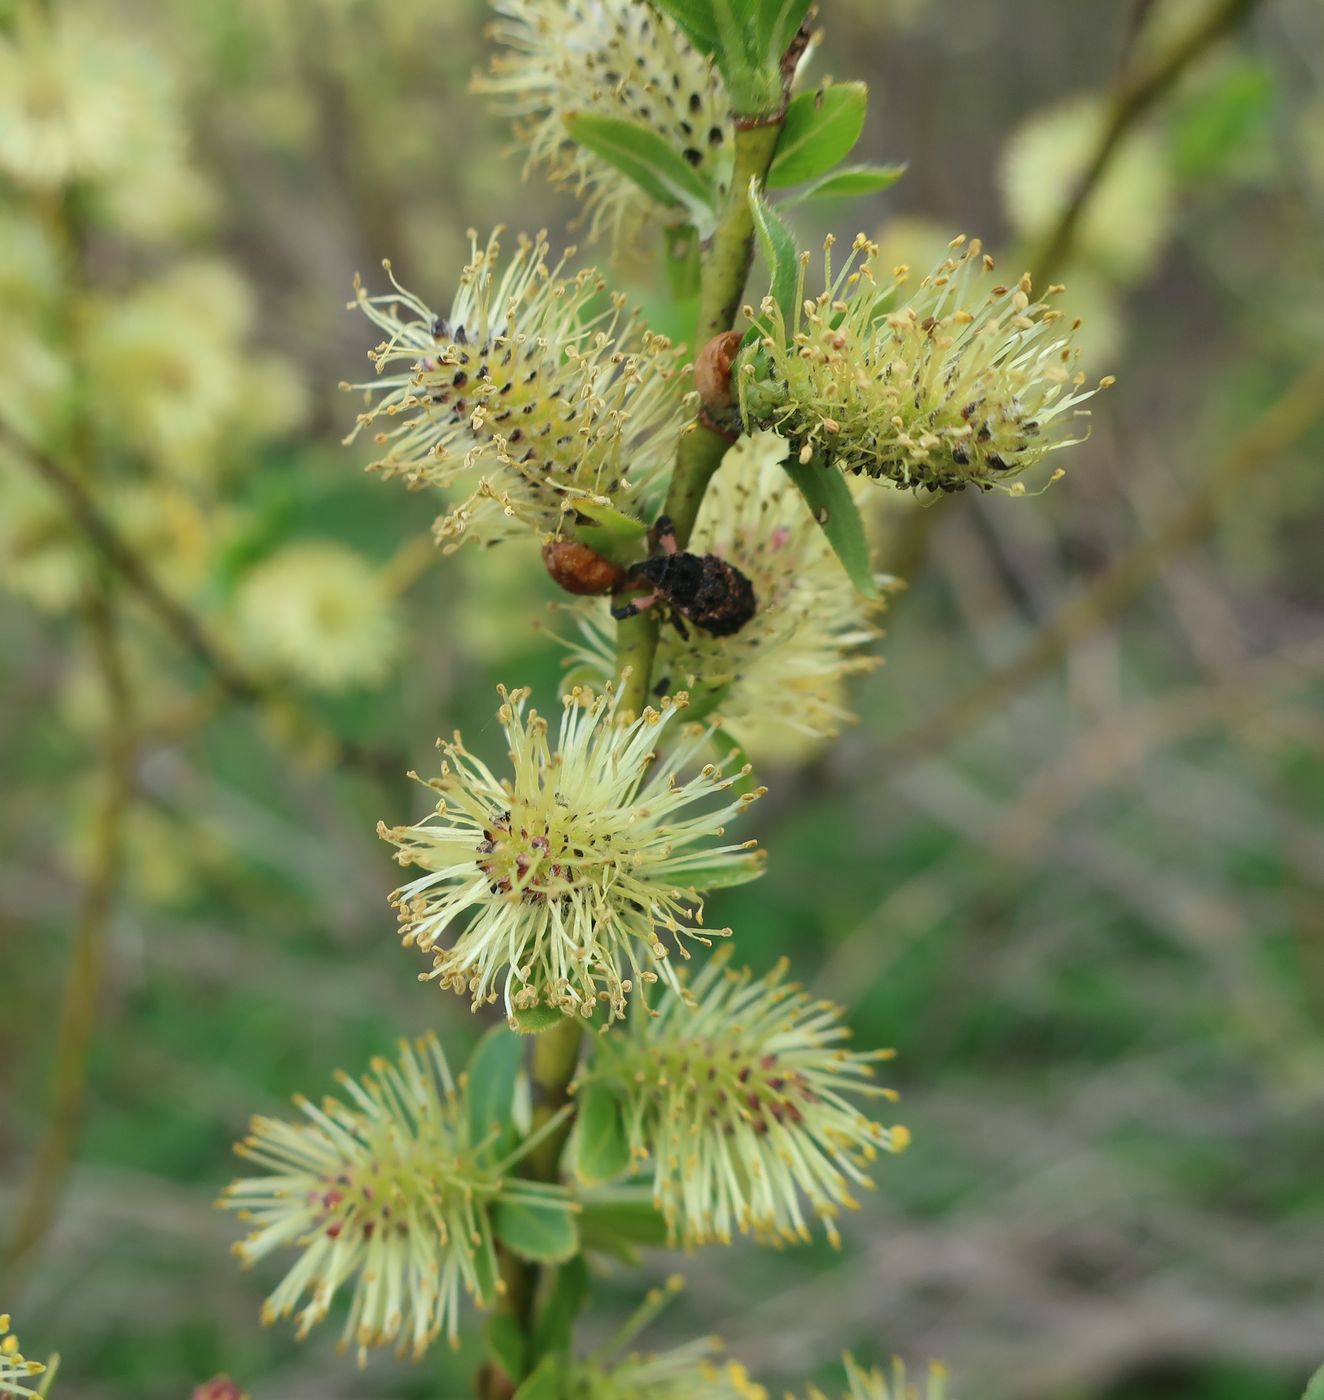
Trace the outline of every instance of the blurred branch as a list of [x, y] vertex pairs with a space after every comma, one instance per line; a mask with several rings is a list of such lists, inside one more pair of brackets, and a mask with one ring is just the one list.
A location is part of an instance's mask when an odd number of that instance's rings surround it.
[[109, 705], [104, 738], [104, 791], [96, 814], [91, 863], [78, 913], [57, 1023], [50, 1116], [16, 1216], [18, 1222], [5, 1252], [6, 1282], [11, 1291], [53, 1222], [57, 1202], [76, 1147], [83, 1112], [90, 1048], [96, 1026], [107, 931], [122, 865], [125, 816], [132, 799], [136, 749], [128, 689], [111, 597], [101, 583], [91, 585], [85, 608], [89, 636]]
[[[1124, 707], [1078, 739], [1024, 785], [1014, 801], [1000, 812], [996, 848], [1007, 859], [1020, 861], [1047, 842], [1072, 809], [1128, 771], [1152, 763], [1155, 752], [1212, 725], [1233, 723], [1242, 718], [1262, 721], [1265, 698], [1297, 679], [1302, 686], [1315, 679], [1324, 664], [1324, 636], [1314, 636], [1238, 666], [1215, 679]], [[1317, 855], [1311, 864], [1324, 871]], [[1285, 812], [1275, 814], [1286, 823]]]
[[1159, 0], [1132, 0], [1122, 45], [1118, 57], [1116, 71], [1119, 76], [1124, 75], [1129, 68], [1136, 45], [1147, 23], [1157, 6]]
[[[149, 566], [101, 511], [89, 491], [76, 475], [53, 457], [27, 442], [6, 425], [0, 422], [0, 443], [12, 449], [58, 493], [75, 523], [103, 559], [150, 610], [184, 650], [210, 673], [225, 696], [242, 706], [284, 698], [272, 684], [250, 674], [228, 656], [200, 619], [165, 589]], [[339, 759], [375, 778], [397, 778], [408, 765], [391, 754], [366, 748], [325, 731]]]
[[1090, 587], [1066, 604], [1022, 653], [916, 725], [883, 745], [882, 767], [888, 772], [926, 757], [956, 739], [973, 724], [1029, 684], [1102, 625], [1150, 582], [1170, 558], [1192, 545], [1210, 526], [1222, 495], [1250, 471], [1274, 459], [1324, 414], [1324, 359], [1320, 357], [1300, 375], [1279, 400], [1256, 421], [1196, 487], [1187, 500], [1167, 515], [1155, 530], [1099, 576]]
[[185, 607], [167, 593], [151, 571], [99, 509], [88, 490], [76, 476], [53, 457], [24, 441], [11, 429], [0, 422], [0, 441], [21, 455], [38, 475], [44, 478], [60, 496], [74, 521], [98, 552], [146, 604], [183, 648], [207, 669], [231, 698], [246, 704], [259, 698], [265, 689], [224, 656], [196, 618]]
[[1165, 52], [1137, 70], [1126, 66], [1113, 88], [1108, 115], [1096, 146], [1071, 197], [1029, 262], [1036, 283], [1050, 279], [1067, 260], [1082, 215], [1129, 130], [1162, 98], [1200, 55], [1249, 17], [1261, 0], [1221, 0]]
[[[1131, 128], [1165, 96], [1178, 79], [1204, 51], [1246, 19], [1261, 0], [1219, 0], [1218, 4], [1168, 50], [1137, 71], [1126, 61], [1145, 17], [1141, 12], [1133, 15], [1123, 51], [1123, 59], [1109, 99], [1109, 113], [1096, 144], [1068, 202], [1026, 262], [1035, 286], [1043, 286], [1069, 261], [1080, 223]], [[923, 565], [934, 530], [959, 498], [948, 494], [922, 509], [907, 512], [878, 551], [882, 564], [889, 571], [908, 579]]]

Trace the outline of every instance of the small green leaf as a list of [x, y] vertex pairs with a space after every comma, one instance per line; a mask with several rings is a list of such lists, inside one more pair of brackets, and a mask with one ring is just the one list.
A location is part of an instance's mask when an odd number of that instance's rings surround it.
[[794, 321], [794, 310], [799, 282], [799, 251], [793, 236], [783, 221], [762, 196], [755, 181], [750, 181], [749, 198], [759, 245], [771, 274], [771, 295], [781, 310], [788, 328]]
[[517, 1381], [523, 1376], [525, 1368], [525, 1339], [523, 1331], [513, 1317], [507, 1314], [495, 1314], [488, 1321], [484, 1330], [484, 1344], [488, 1359], [510, 1379]]
[[740, 855], [734, 855], [721, 862], [704, 863], [702, 851], [697, 854], [693, 863], [678, 868], [675, 864], [666, 866], [666, 875], [681, 889], [693, 888], [701, 893], [718, 889], [737, 887], [759, 878], [765, 872], [766, 856], [763, 851], [751, 851]]
[[867, 86], [861, 82], [847, 82], [800, 94], [789, 103], [781, 137], [767, 179], [768, 188], [784, 188], [822, 175], [831, 170], [853, 149], [863, 130], [867, 109]]
[[522, 1066], [523, 1047], [518, 1037], [511, 1034], [507, 1026], [503, 1024], [490, 1028], [475, 1048], [466, 1067], [468, 1120], [472, 1141], [476, 1144], [488, 1138], [495, 1128], [500, 1132], [488, 1150], [494, 1158], [504, 1155], [514, 1146], [517, 1134], [514, 1118], [514, 1105], [517, 1081]]
[[520, 1035], [537, 1035], [558, 1025], [565, 1019], [564, 1013], [556, 1008], [541, 1004], [527, 1009], [516, 1009], [514, 1013], [515, 1029]]
[[589, 1277], [583, 1254], [578, 1254], [558, 1268], [550, 1294], [537, 1320], [532, 1341], [535, 1359], [554, 1352], [567, 1353], [570, 1347], [574, 1321], [589, 1295]]
[[574, 1213], [560, 1200], [539, 1201], [525, 1197], [512, 1199], [498, 1198], [492, 1216], [494, 1233], [499, 1241], [521, 1258], [541, 1263], [559, 1263], [572, 1257], [578, 1250], [578, 1235]]
[[838, 169], [811, 183], [788, 199], [785, 204], [792, 206], [813, 200], [860, 197], [885, 190], [897, 182], [907, 170], [907, 165], [902, 163], [884, 166], [860, 165]]
[[1320, 1367], [1313, 1376], [1307, 1386], [1303, 1400], [1324, 1400], [1324, 1367]]
[[523, 1382], [519, 1387], [512, 1400], [562, 1400], [563, 1391], [560, 1360], [553, 1356], [547, 1356]]
[[607, 532], [624, 540], [633, 540], [645, 536], [648, 528], [644, 522], [635, 517], [620, 511], [608, 503], [585, 497], [575, 497], [572, 504], [574, 512], [586, 517]]
[[630, 1264], [638, 1263], [638, 1249], [664, 1247], [669, 1239], [665, 1221], [651, 1201], [651, 1192], [641, 1191], [627, 1194], [616, 1193], [596, 1199], [586, 1199], [580, 1218], [580, 1231], [584, 1249], [610, 1255]]
[[640, 556], [640, 541], [648, 532], [648, 525], [607, 503], [587, 496], [573, 496], [568, 501], [568, 514], [575, 523], [570, 526], [574, 537], [603, 557], [625, 567]]
[[667, 206], [685, 209], [702, 239], [712, 234], [716, 223], [714, 192], [697, 170], [659, 132], [642, 124], [588, 113], [575, 113], [566, 115], [564, 123], [571, 138], [606, 161], [624, 174], [655, 200]]
[[655, 8], [675, 21], [699, 51], [706, 56], [715, 54], [718, 47], [718, 30], [714, 19], [712, 0], [652, 0]]
[[611, 1181], [629, 1172], [632, 1161], [625, 1125], [622, 1101], [610, 1086], [600, 1081], [591, 1081], [576, 1095], [575, 1170], [577, 1178], [586, 1185], [597, 1185]]
[[878, 598], [879, 592], [872, 568], [869, 548], [859, 511], [842, 474], [834, 468], [825, 468], [813, 462], [806, 464], [788, 462], [784, 468], [791, 477], [857, 590], [867, 598]]
[[[562, 1025], [566, 1018], [565, 1014], [556, 1008], [543, 1005], [514, 1011], [514, 1030], [521, 1035], [538, 1035]], [[605, 1010], [604, 1003], [595, 1004], [591, 1016], [578, 1016], [577, 1021], [584, 1030], [596, 1029], [601, 1025]], [[591, 673], [584, 677], [583, 685], [591, 687], [596, 684]]]

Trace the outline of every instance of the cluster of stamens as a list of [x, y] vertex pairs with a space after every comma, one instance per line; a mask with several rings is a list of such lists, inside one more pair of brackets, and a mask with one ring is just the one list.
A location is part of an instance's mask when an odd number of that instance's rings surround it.
[[507, 811], [498, 815], [483, 832], [484, 838], [477, 846], [479, 868], [487, 874], [493, 894], [517, 893], [520, 898], [531, 901], [543, 900], [564, 890], [568, 869], [559, 862], [551, 860], [552, 842], [545, 822], [543, 831], [531, 836], [527, 828], [521, 826], [516, 837], [511, 824], [511, 813]]

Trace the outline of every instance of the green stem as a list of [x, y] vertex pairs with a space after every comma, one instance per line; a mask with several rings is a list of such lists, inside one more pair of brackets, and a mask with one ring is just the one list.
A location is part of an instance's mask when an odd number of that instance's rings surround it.
[[[577, 1070], [582, 1038], [581, 1022], [565, 1016], [558, 1025], [539, 1034], [534, 1041], [530, 1072], [534, 1095], [531, 1135], [535, 1134], [564, 1109], [570, 1098], [569, 1087]], [[503, 1289], [499, 1310], [517, 1323], [527, 1339], [531, 1338], [541, 1275], [541, 1268], [498, 1246], [498, 1259]], [[573, 1123], [573, 1115], [566, 1113], [562, 1122], [534, 1145], [523, 1165], [523, 1175], [532, 1180], [554, 1182], [559, 1178], [561, 1154]], [[524, 1377], [506, 1377], [489, 1364], [478, 1373], [476, 1388], [481, 1400], [503, 1400]]]
[[[734, 137], [734, 168], [726, 205], [703, 262], [695, 352], [717, 336], [733, 328], [739, 311], [753, 258], [754, 220], [749, 198], [751, 181], [761, 186], [776, 150], [783, 124], [781, 118], [765, 124], [737, 127]], [[681, 437], [665, 508], [675, 527], [678, 544], [683, 548], [689, 541], [705, 491], [729, 444], [724, 437], [700, 422]]]
[[[709, 247], [703, 253], [695, 347], [697, 351], [715, 336], [731, 329], [739, 311], [753, 257], [754, 223], [748, 197], [751, 180], [762, 184], [780, 138], [783, 122], [781, 117], [767, 123], [737, 127], [734, 139], [734, 169], [725, 207]], [[688, 545], [706, 488], [729, 446], [728, 440], [699, 420], [681, 436], [664, 511], [671, 517], [681, 549]], [[617, 634], [617, 677], [622, 685], [622, 712], [640, 714], [649, 696], [658, 637], [658, 619], [649, 612], [620, 622]]]
[[652, 669], [658, 641], [658, 631], [655, 618], [648, 612], [618, 622], [616, 650], [616, 675], [620, 690], [620, 713], [622, 718], [635, 717], [641, 714], [648, 700]]
[[700, 264], [700, 245], [697, 232], [693, 225], [688, 224], [665, 231], [665, 265], [670, 295], [675, 301], [683, 301], [692, 296], [698, 283]]
[[[537, 1035], [534, 1044], [531, 1073], [535, 1098], [531, 1128], [535, 1133], [569, 1103], [569, 1088], [578, 1064], [582, 1035], [580, 1021], [565, 1016], [558, 1025]], [[561, 1154], [574, 1120], [568, 1114], [563, 1123], [535, 1145], [528, 1158], [528, 1175], [537, 1180], [550, 1182], [557, 1179]]]
[[717, 335], [732, 328], [739, 311], [753, 256], [754, 222], [748, 196], [751, 180], [762, 185], [781, 136], [783, 117], [765, 123], [737, 127], [734, 134], [734, 166], [725, 208], [703, 260], [699, 313], [696, 335], [696, 351]]
[[730, 444], [727, 438], [700, 422], [682, 437], [666, 501], [665, 511], [674, 524], [678, 543], [682, 548], [689, 542], [707, 486], [721, 463]]

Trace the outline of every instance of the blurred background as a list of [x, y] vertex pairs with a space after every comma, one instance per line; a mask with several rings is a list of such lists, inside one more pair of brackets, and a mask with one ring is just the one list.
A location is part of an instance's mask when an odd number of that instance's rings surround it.
[[[860, 1042], [892, 1044], [912, 1150], [884, 1165], [844, 1248], [653, 1257], [601, 1286], [585, 1336], [601, 1336], [652, 1280], [679, 1268], [691, 1286], [649, 1340], [715, 1330], [772, 1390], [832, 1376], [837, 1352], [946, 1359], [962, 1400], [1289, 1400], [1324, 1356], [1324, 571], [1324, 5], [1318, 0], [1000, 0], [822, 0], [825, 39], [809, 73], [869, 80], [873, 104], [859, 159], [910, 162], [906, 178], [874, 201], [800, 211], [803, 240], [864, 228], [921, 268], [958, 232], [979, 233], [1013, 276], [1025, 265], [1068, 283], [1091, 373], [1117, 374], [1062, 482], [1034, 503], [993, 496], [925, 508], [879, 493], [879, 564], [909, 580], [891, 602], [881, 668], [852, 689], [860, 722], [832, 746], [765, 757], [758, 823], [769, 873], [712, 910], [758, 969], [787, 954], [805, 983], [847, 1004]], [[65, 1400], [168, 1400], [222, 1369], [265, 1397], [464, 1396], [476, 1356], [435, 1350], [418, 1368], [379, 1356], [364, 1375], [336, 1355], [329, 1326], [302, 1345], [257, 1321], [276, 1269], [245, 1276], [226, 1252], [237, 1227], [211, 1206], [246, 1121], [429, 1026], [459, 1059], [482, 1025], [461, 1002], [418, 984], [385, 902], [394, 870], [373, 826], [423, 809], [405, 776], [453, 726], [490, 754], [497, 680], [554, 691], [565, 654], [538, 628], [555, 593], [530, 549], [437, 556], [427, 534], [438, 502], [362, 475], [369, 447], [341, 448], [356, 405], [336, 384], [368, 377], [369, 326], [343, 308], [356, 270], [375, 281], [383, 256], [433, 304], [447, 305], [473, 226], [549, 227], [558, 246], [575, 209], [508, 151], [509, 124], [467, 86], [486, 61], [481, 0], [0, 1], [0, 1243], [0, 1297], [34, 1356], [60, 1349]], [[672, 330], [644, 266], [630, 292]]]

